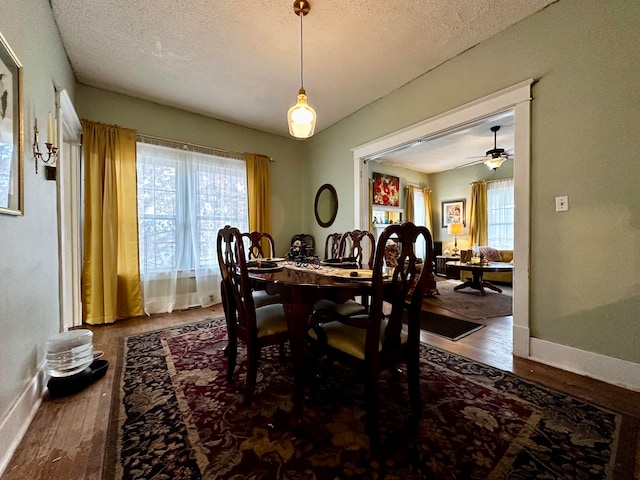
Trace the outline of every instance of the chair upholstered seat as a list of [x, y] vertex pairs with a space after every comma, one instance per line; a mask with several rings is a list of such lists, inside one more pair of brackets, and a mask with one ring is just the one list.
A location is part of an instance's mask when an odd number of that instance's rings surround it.
[[287, 332], [287, 327], [283, 305], [281, 304], [272, 304], [256, 308], [256, 315], [257, 337], [260, 338], [280, 333]]
[[348, 317], [366, 312], [366, 307], [362, 304], [352, 299], [350, 299], [343, 303], [336, 303], [330, 300], [322, 299], [317, 302], [314, 306], [314, 312], [318, 312], [320, 310], [331, 312], [336, 315], [344, 317]]
[[[365, 329], [348, 325], [338, 321], [333, 321], [322, 325], [322, 329], [326, 338], [326, 344], [330, 347], [352, 356], [360, 360], [365, 360], [365, 344], [367, 333]], [[382, 351], [385, 337], [385, 329], [388, 323], [384, 320], [381, 324], [381, 328], [379, 344], [379, 351]], [[408, 340], [408, 336], [406, 332], [401, 331], [400, 336], [400, 342], [403, 346]], [[310, 329], [307, 334], [314, 340], [318, 341], [318, 334], [314, 329]]]
[[278, 294], [269, 294], [263, 290], [256, 290], [252, 293], [255, 309], [265, 306], [275, 304], [282, 303], [282, 297]]

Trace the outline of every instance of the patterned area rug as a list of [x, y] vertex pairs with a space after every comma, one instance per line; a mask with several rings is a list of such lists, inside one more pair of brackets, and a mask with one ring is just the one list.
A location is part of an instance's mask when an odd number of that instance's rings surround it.
[[290, 365], [278, 355], [277, 348], [263, 350], [253, 408], [243, 408], [239, 391], [244, 379], [244, 351], [241, 347], [235, 385], [225, 381], [226, 360], [221, 352], [226, 343], [226, 330], [220, 318], [123, 339], [116, 372], [105, 477], [111, 479], [361, 479], [480, 479], [499, 478], [522, 479], [612, 479], [622, 416], [517, 378], [510, 374], [429, 346], [421, 345], [423, 417], [418, 423], [410, 420], [405, 379], [397, 383], [386, 377], [382, 380], [382, 427], [384, 452], [380, 457], [372, 455], [365, 430], [362, 387], [350, 372], [337, 366], [312, 405], [306, 406], [303, 434], [296, 436], [285, 425], [292, 409]]
[[512, 297], [503, 293], [496, 292], [489, 289], [485, 289], [486, 295], [482, 296], [480, 292], [470, 288], [466, 288], [455, 292], [453, 288], [461, 283], [459, 280], [446, 280], [436, 276], [436, 284], [439, 294], [432, 297], [425, 297], [425, 302], [461, 315], [465, 318], [472, 319], [482, 319], [503, 316], [512, 315]]

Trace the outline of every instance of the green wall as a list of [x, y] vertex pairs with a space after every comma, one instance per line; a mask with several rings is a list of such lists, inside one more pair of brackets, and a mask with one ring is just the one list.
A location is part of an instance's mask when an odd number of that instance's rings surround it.
[[[341, 199], [335, 230], [353, 228], [353, 148], [525, 80], [534, 77], [531, 126], [531, 215], [530, 322], [532, 337], [633, 362], [640, 362], [637, 340], [640, 336], [640, 259], [633, 252], [640, 250], [640, 204], [637, 200], [640, 171], [637, 160], [640, 149], [640, 48], [640, 1], [562, 0], [447, 62], [313, 137], [308, 143], [312, 184], [305, 203], [309, 204], [318, 185], [333, 182]], [[554, 196], [569, 195], [570, 211], [561, 213], [554, 212]]]
[[[61, 330], [58, 293], [58, 251], [56, 182], [45, 180], [42, 163], [36, 176], [32, 151], [34, 118], [39, 120], [39, 151], [45, 150], [47, 114], [55, 111], [55, 88], [66, 89], [73, 99], [75, 81], [47, 1], [1, 0], [0, 5], [0, 31], [23, 66], [24, 180], [24, 216], [0, 215], [0, 244], [2, 248], [0, 261], [0, 424], [17, 400], [39, 375], [44, 364], [45, 345], [48, 338]], [[0, 457], [4, 453], [11, 439], [0, 436]]]

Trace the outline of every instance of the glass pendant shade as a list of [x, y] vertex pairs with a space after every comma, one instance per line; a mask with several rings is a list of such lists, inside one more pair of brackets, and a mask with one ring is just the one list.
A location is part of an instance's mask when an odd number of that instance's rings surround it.
[[287, 116], [290, 135], [297, 138], [310, 138], [314, 133], [316, 122], [316, 111], [307, 104], [307, 97], [304, 88], [300, 88], [297, 98], [297, 103], [288, 110]]
[[495, 170], [499, 168], [504, 162], [505, 158], [502, 157], [494, 158], [492, 156], [488, 156], [486, 160], [483, 163], [490, 169]]

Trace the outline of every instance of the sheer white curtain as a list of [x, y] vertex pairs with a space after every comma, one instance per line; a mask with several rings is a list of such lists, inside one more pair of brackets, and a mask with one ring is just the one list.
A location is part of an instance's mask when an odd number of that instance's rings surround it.
[[488, 246], [500, 249], [514, 249], [514, 214], [515, 210], [514, 191], [514, 183], [513, 179], [505, 179], [489, 182], [487, 184], [487, 203], [488, 225]]
[[[426, 217], [425, 204], [423, 190], [419, 188], [410, 189], [413, 191], [414, 209], [414, 219], [413, 224], [420, 226], [426, 226]], [[416, 242], [416, 257], [424, 259], [425, 255], [425, 246], [423, 242]]]
[[193, 151], [139, 142], [137, 149], [139, 250], [144, 309], [147, 314], [170, 312], [195, 306], [209, 306], [220, 301], [220, 275], [217, 259], [216, 242], [218, 230], [228, 224], [236, 226], [242, 231], [248, 230], [247, 187], [245, 161], [240, 158], [228, 158], [199, 151]]

